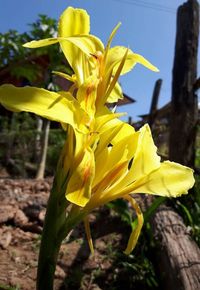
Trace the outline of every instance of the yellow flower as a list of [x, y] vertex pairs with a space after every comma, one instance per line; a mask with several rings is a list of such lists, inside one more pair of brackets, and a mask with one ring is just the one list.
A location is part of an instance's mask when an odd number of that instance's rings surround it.
[[25, 44], [24, 43], [24, 47], [30, 48], [34, 48], [41, 47], [54, 44], [59, 43], [64, 54], [67, 60], [75, 73], [75, 77], [72, 77], [65, 74], [60, 74], [63, 76], [72, 81], [76, 81], [79, 86], [84, 82], [89, 75], [89, 64], [88, 59], [91, 55], [97, 51], [103, 51], [103, 45], [100, 39], [99, 39], [93, 35], [89, 34], [90, 30], [90, 18], [86, 11], [81, 9], [76, 9], [72, 7], [68, 7], [62, 14], [59, 19], [58, 32], [58, 37], [54, 38], [50, 38], [36, 41], [32, 41]]
[[[110, 47], [112, 40], [120, 24], [115, 27], [109, 38], [106, 49], [100, 39], [90, 34], [90, 20], [89, 16], [85, 10], [69, 7], [62, 14], [59, 21], [58, 34], [58, 38], [50, 38], [37, 41], [32, 41], [24, 45], [25, 47], [32, 48], [40, 47], [57, 43], [59, 42], [63, 52], [74, 72], [74, 76], [70, 76], [61, 72], [53, 72], [75, 83], [73, 89], [83, 86], [86, 88], [86, 82], [89, 87], [96, 85], [96, 96], [93, 96], [94, 102], [97, 106], [93, 108], [93, 111], [107, 102], [116, 102], [118, 99], [123, 97], [121, 88], [117, 81], [119, 76], [129, 71], [138, 63], [139, 63], [154, 71], [158, 71], [159, 70], [143, 57], [122, 46]], [[82, 97], [82, 104], [84, 99], [84, 94], [81, 93]]]
[[111, 42], [119, 26], [119, 24], [112, 32], [107, 45], [105, 49], [100, 39], [93, 35], [89, 34], [90, 30], [90, 20], [89, 16], [85, 10], [69, 7], [64, 11], [59, 20], [58, 33], [58, 37], [29, 42], [23, 46], [33, 48], [54, 44], [59, 42], [64, 54], [72, 68], [75, 74], [73, 76], [69, 76], [63, 73], [58, 72], [56, 73], [76, 83], [68, 93], [60, 92], [54, 93], [46, 90], [32, 87], [18, 88], [8, 85], [1, 86], [0, 95], [0, 101], [3, 105], [12, 110], [29, 111], [47, 118], [58, 121], [64, 124], [70, 124], [74, 128], [85, 130], [84, 125], [91, 126], [94, 131], [95, 126], [92, 122], [96, 115], [105, 114], [112, 114], [104, 107], [105, 101], [114, 102], [122, 95], [122, 91], [117, 81], [119, 75], [127, 72], [138, 62], [144, 65], [150, 69], [156, 71], [157, 69], [141, 56], [133, 53], [124, 47], [116, 47], [110, 48]]
[[[131, 234], [125, 253], [129, 254], [135, 246], [143, 223], [143, 217], [139, 207], [135, 200], [131, 196], [131, 194], [139, 193], [143, 193], [169, 197], [177, 197], [188, 192], [188, 191], [194, 184], [193, 170], [180, 164], [168, 161], [160, 162], [160, 158], [157, 154], [157, 149], [153, 141], [148, 124], [144, 126], [136, 133], [133, 128], [127, 124], [118, 125], [118, 131], [115, 123], [115, 132], [112, 125], [102, 134], [95, 152], [95, 175], [92, 184], [91, 197], [83, 209], [84, 213], [89, 213], [95, 208], [119, 198], [124, 198], [128, 200], [134, 208], [138, 217], [138, 222], [137, 227]], [[88, 230], [88, 226], [85, 228]]]
[[124, 198], [129, 201], [134, 208], [138, 217], [138, 223], [136, 229], [132, 232], [125, 253], [130, 253], [136, 244], [143, 222], [143, 217], [138, 205], [130, 194], [139, 193], [144, 193], [172, 197], [176, 197], [187, 192], [194, 184], [193, 173], [191, 169], [169, 161], [161, 163], [148, 126], [144, 126], [138, 133], [133, 128], [117, 119], [120, 115], [109, 111], [105, 104], [109, 102], [115, 102], [122, 97], [122, 90], [117, 81], [120, 75], [129, 72], [138, 62], [153, 71], [159, 70], [141, 56], [122, 46], [110, 47], [113, 38], [119, 26], [118, 24], [111, 34], [106, 48], [97, 37], [90, 34], [90, 18], [85, 10], [70, 7], [62, 13], [59, 23], [58, 37], [31, 42], [23, 45], [27, 47], [32, 48], [59, 43], [64, 54], [75, 74], [70, 76], [60, 72], [56, 73], [74, 83], [68, 92], [53, 92], [43, 89], [31, 87], [18, 88], [7, 84], [0, 86], [0, 103], [11, 111], [28, 111], [52, 120], [60, 122], [67, 133], [66, 142], [62, 152], [58, 167], [57, 182], [66, 185], [65, 192], [66, 199], [82, 212], [85, 217], [85, 225], [90, 247], [93, 249], [87, 216], [93, 209], [117, 198]]

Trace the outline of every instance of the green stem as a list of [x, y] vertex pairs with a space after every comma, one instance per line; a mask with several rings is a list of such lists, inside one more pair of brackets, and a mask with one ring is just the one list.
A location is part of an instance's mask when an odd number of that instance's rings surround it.
[[40, 290], [44, 289], [51, 290], [53, 289], [53, 283], [56, 264], [59, 251], [60, 247], [62, 241], [57, 239], [58, 226], [59, 204], [58, 194], [56, 190], [55, 182], [49, 197], [43, 230], [39, 256], [38, 266], [37, 279], [37, 289]]
[[65, 198], [64, 190], [65, 186], [59, 192], [59, 186], [57, 186], [57, 181], [55, 176], [54, 184], [48, 201], [47, 210], [43, 230], [41, 243], [39, 256], [37, 278], [37, 290], [53, 290], [54, 275], [59, 251], [62, 241], [66, 236], [73, 228], [77, 224], [80, 222], [83, 214], [79, 213], [79, 209], [74, 210], [73, 206], [66, 219], [66, 209], [69, 204]]

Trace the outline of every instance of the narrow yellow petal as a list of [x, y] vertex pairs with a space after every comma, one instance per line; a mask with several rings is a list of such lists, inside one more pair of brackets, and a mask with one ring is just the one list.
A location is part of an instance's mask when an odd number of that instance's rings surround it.
[[119, 64], [110, 84], [109, 85], [108, 89], [107, 90], [104, 98], [101, 99], [104, 99], [106, 101], [110, 94], [114, 88], [121, 73], [125, 64], [126, 58], [127, 58], [128, 50], [128, 48], [125, 52], [125, 53]]
[[110, 122], [117, 122], [119, 125], [119, 122], [123, 122], [117, 119], [117, 118], [121, 117], [127, 114], [125, 113], [113, 113], [105, 106], [101, 106], [103, 107], [97, 108], [98, 109], [95, 116], [96, 118], [95, 117], [94, 131], [99, 132], [103, 132], [108, 129], [110, 128]]
[[139, 63], [146, 67], [147, 68], [155, 72], [159, 72], [159, 69], [153, 65], [147, 60], [142, 56], [138, 54], [135, 54], [135, 52], [132, 56], [133, 60], [137, 63]]
[[161, 165], [158, 169], [152, 172], [146, 176], [139, 180], [138, 180], [133, 184], [131, 192], [136, 193], [144, 193], [157, 195], [161, 196], [172, 197], [178, 197], [183, 194], [187, 194], [188, 190], [193, 187], [195, 181], [193, 174], [193, 170], [189, 168], [173, 162], [165, 161]]
[[74, 75], [72, 76], [69, 75], [65, 73], [56, 71], [52, 71], [52, 73], [66, 79], [72, 82], [73, 84], [76, 80], [76, 79]]
[[123, 99], [123, 94], [122, 89], [119, 83], [117, 82], [114, 87], [107, 99], [107, 103], [114, 103], [118, 102], [119, 99]]
[[100, 138], [97, 149], [95, 152], [95, 156], [98, 156], [104, 149], [108, 147], [109, 143], [110, 145], [112, 141], [118, 133], [119, 133], [123, 126], [123, 122], [120, 122], [113, 126], [112, 125], [106, 130], [102, 132], [100, 132]]
[[[6, 84], [1, 86], [0, 87], [0, 102], [3, 106], [12, 111], [24, 111], [31, 112], [48, 119], [72, 125], [72, 127], [77, 128], [82, 124], [82, 122], [86, 117], [84, 111], [80, 107], [78, 103], [69, 93], [65, 93], [65, 97], [63, 97], [61, 93], [52, 92], [47, 90], [34, 87], [16, 87], [12, 85]], [[80, 113], [77, 115], [77, 111]]]
[[[103, 174], [99, 183], [94, 186], [94, 184], [93, 183], [94, 188], [93, 189], [93, 194], [98, 196], [101, 195], [101, 199], [102, 198], [104, 190], [110, 187], [116, 182], [123, 177], [126, 171], [127, 171], [128, 163], [127, 161], [123, 161], [123, 158], [122, 161], [117, 163], [115, 166], [110, 167], [108, 167], [109, 169], [101, 173], [103, 173]], [[108, 166], [110, 166], [110, 160], [109, 157], [107, 161]], [[102, 165], [102, 160], [101, 163]], [[98, 169], [98, 164], [97, 167]], [[112, 201], [112, 196], [111, 199]], [[98, 200], [98, 197], [97, 198]]]
[[[121, 72], [121, 75], [126, 73], [128, 72], [138, 63], [142, 64], [144, 66], [149, 69], [156, 72], [160, 71], [142, 56], [138, 54], [133, 53], [131, 49], [128, 49], [128, 52], [127, 57], [125, 63]], [[127, 48], [122, 46], [116, 46], [112, 48], [111, 48], [108, 53], [107, 61], [106, 65], [107, 69], [106, 70], [108, 74], [112, 69], [115, 73], [117, 69], [116, 65], [121, 61], [121, 60]]]
[[104, 62], [106, 62], [108, 52], [110, 48], [111, 43], [113, 39], [116, 34], [117, 31], [121, 25], [121, 22], [119, 22], [114, 28], [109, 37], [106, 47], [104, 57]]
[[104, 47], [103, 44], [100, 39], [93, 35], [76, 35], [78, 36], [60, 37], [54, 38], [50, 38], [39, 40], [35, 40], [25, 43], [23, 46], [27, 48], [37, 48], [45, 46], [48, 46], [59, 42], [63, 44], [63, 45], [67, 45], [67, 43], [72, 44], [76, 47], [82, 50], [85, 54], [89, 55], [96, 52], [97, 51], [103, 51]]
[[24, 44], [23, 43], [23, 47], [30, 48], [37, 48], [45, 46], [48, 46], [59, 42], [59, 39], [57, 38], [46, 38], [48, 39], [36, 40], [35, 40], [28, 42]]
[[84, 224], [87, 238], [89, 247], [92, 254], [92, 255], [94, 254], [94, 250], [93, 243], [91, 235], [90, 227], [88, 217], [87, 215], [84, 219]]
[[128, 255], [132, 252], [136, 245], [144, 222], [143, 215], [140, 208], [138, 204], [134, 199], [127, 195], [127, 196], [123, 197], [128, 200], [133, 208], [134, 208], [137, 216], [137, 223], [136, 228], [133, 228], [131, 235], [130, 235], [127, 247], [124, 252], [127, 256]]

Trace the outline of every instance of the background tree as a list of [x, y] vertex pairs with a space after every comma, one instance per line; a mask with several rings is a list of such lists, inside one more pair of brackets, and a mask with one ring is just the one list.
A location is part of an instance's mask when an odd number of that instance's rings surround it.
[[[50, 89], [54, 91], [58, 90], [58, 86], [52, 74], [52, 70], [59, 70], [72, 75], [72, 71], [68, 63], [63, 61], [62, 53], [58, 45], [54, 45], [49, 47], [39, 48], [34, 50], [25, 48], [21, 45], [29, 41], [56, 36], [57, 24], [56, 20], [45, 15], [41, 14], [34, 23], [29, 24], [30, 30], [31, 31], [19, 34], [16, 30], [10, 30], [4, 34], [0, 32], [0, 77], [3, 75], [2, 82], [12, 82], [17, 85], [28, 85], [39, 86]], [[45, 168], [48, 143], [48, 139], [50, 124], [48, 123], [50, 122], [34, 116], [35, 120], [35, 125], [34, 129], [35, 133], [34, 160], [37, 166], [36, 178], [40, 179], [44, 177]], [[15, 138], [13, 134], [9, 134], [9, 144], [8, 148], [6, 164], [10, 164], [11, 160], [12, 150]], [[20, 172], [24, 177], [26, 176], [24, 168], [26, 166], [22, 166], [23, 170]], [[13, 124], [14, 120], [10, 122], [10, 129], [14, 130]], [[8, 72], [9, 77], [5, 79], [5, 77]], [[15, 166], [16, 164], [12, 162], [12, 166]], [[11, 121], [14, 115], [12, 113]]]

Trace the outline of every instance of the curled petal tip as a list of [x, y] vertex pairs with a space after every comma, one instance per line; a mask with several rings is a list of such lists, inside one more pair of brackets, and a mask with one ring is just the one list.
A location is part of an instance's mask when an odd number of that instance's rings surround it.
[[153, 71], [156, 72], [160, 72], [160, 70], [156, 67], [155, 66]]

